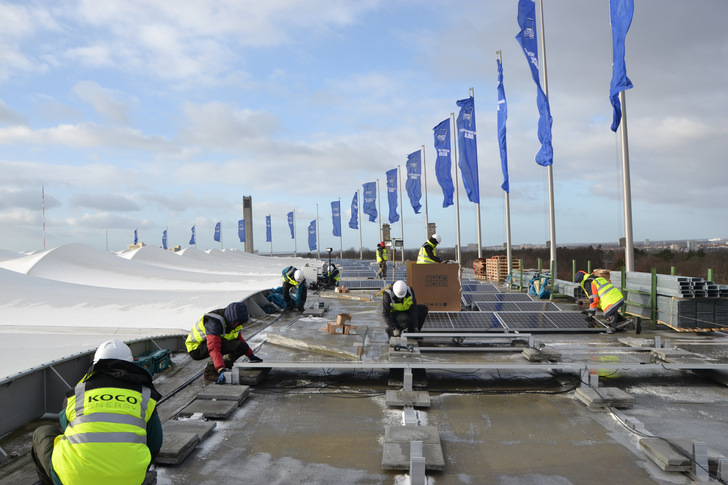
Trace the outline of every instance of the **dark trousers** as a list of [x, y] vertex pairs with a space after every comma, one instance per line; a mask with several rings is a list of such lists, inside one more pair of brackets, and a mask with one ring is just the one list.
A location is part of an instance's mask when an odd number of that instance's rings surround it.
[[[253, 354], [247, 342], [239, 340], [231, 340], [222, 339], [221, 344], [221, 352], [226, 360], [232, 363], [244, 355]], [[202, 360], [209, 357], [209, 350], [207, 346], [207, 342], [203, 341], [201, 345], [188, 353], [193, 360]]]
[[617, 321], [621, 321], [626, 320], [617, 312], [623, 307], [624, 302], [623, 300], [613, 305], [604, 313], [604, 316], [610, 323], [615, 317]]
[[55, 437], [63, 433], [59, 426], [52, 425], [44, 425], [37, 428], [33, 433], [31, 455], [35, 465], [36, 471], [40, 481], [44, 485], [53, 485], [53, 481], [51, 477], [51, 454], [53, 449]]
[[397, 329], [401, 331], [406, 329], [409, 332], [416, 332], [420, 331], [424, 324], [426, 318], [429, 312], [429, 308], [425, 305], [421, 305], [417, 304], [417, 322], [413, 322], [409, 312], [398, 312], [394, 317], [395, 326], [389, 325], [387, 333], [391, 336], [393, 330]]

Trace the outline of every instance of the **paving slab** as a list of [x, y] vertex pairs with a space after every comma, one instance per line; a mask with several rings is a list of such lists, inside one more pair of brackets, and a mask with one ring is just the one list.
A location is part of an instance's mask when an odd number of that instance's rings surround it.
[[385, 432], [382, 461], [382, 469], [409, 469], [410, 455], [410, 441], [421, 441], [426, 462], [426, 469], [433, 470], [442, 470], [445, 466], [438, 429], [434, 426], [386, 426]]
[[162, 446], [159, 453], [155, 459], [155, 463], [159, 465], [178, 465], [190, 454], [200, 441], [198, 434], [194, 432], [178, 432], [164, 433], [164, 438]]
[[236, 367], [239, 371], [238, 381], [240, 385], [256, 385], [263, 381], [266, 376], [270, 371], [270, 368], [263, 368], [247, 369], [244, 367]]
[[206, 387], [197, 394], [197, 399], [236, 401], [240, 405], [247, 398], [251, 391], [249, 386], [245, 385], [234, 385], [211, 385]]
[[[693, 470], [693, 465], [691, 457], [694, 443], [701, 440], [686, 438], [675, 438], [668, 441], [660, 438], [644, 438], [639, 440], [639, 445], [652, 460], [664, 471], [689, 472]], [[724, 455], [709, 447], [707, 448], [709, 469], [711, 473], [716, 474], [719, 466], [720, 460], [727, 459]]]
[[635, 401], [634, 397], [618, 388], [610, 387], [600, 387], [596, 389], [589, 387], [581, 387], [576, 389], [575, 396], [586, 405], [590, 409], [597, 409], [609, 406], [617, 408], [629, 408], [633, 407]]
[[196, 433], [201, 441], [207, 438], [217, 426], [216, 421], [208, 421], [200, 419], [176, 419], [165, 422], [162, 426], [165, 439], [168, 434], [175, 433]]
[[425, 408], [430, 407], [431, 403], [429, 392], [423, 391], [387, 390], [385, 396], [385, 405], [392, 407], [397, 407], [412, 406], [418, 408]]
[[561, 360], [561, 353], [552, 349], [545, 348], [540, 350], [532, 348], [527, 348], [522, 351], [522, 355], [528, 360], [533, 362], [537, 362], [546, 361], [555, 362]]
[[221, 400], [216, 401], [204, 399], [196, 399], [181, 411], [180, 411], [179, 415], [183, 417], [187, 417], [197, 413], [201, 414], [204, 419], [227, 419], [238, 407], [237, 401]]
[[650, 348], [654, 347], [655, 343], [654, 339], [641, 338], [629, 337], [624, 337], [617, 340], [624, 345], [635, 348]]

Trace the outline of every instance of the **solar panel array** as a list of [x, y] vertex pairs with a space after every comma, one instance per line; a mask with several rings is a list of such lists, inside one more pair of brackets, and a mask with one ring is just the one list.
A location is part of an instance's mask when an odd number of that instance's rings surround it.
[[493, 312], [500, 311], [515, 311], [519, 312], [528, 311], [560, 311], [559, 307], [551, 302], [542, 302], [532, 301], [530, 302], [474, 302], [472, 306], [479, 311]]
[[500, 290], [491, 284], [477, 284], [467, 283], [463, 282], [462, 287], [462, 291], [465, 292], [491, 293], [500, 293]]
[[476, 293], [471, 292], [467, 293], [462, 293], [462, 299], [464, 304], [469, 305], [475, 302], [496, 302], [500, 301], [517, 302], [519, 301], [524, 302], [534, 302], [533, 298], [527, 294], [523, 293]]
[[429, 313], [421, 331], [433, 332], [440, 331], [452, 332], [453, 330], [487, 332], [596, 332], [603, 331], [605, 329], [593, 328], [585, 321], [584, 315], [579, 312], [558, 311], [554, 312], [435, 312]]

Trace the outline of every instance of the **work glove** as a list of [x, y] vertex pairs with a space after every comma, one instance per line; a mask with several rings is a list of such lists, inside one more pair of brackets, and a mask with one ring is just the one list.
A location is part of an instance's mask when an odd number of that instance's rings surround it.
[[596, 313], [596, 309], [591, 309], [591, 307], [588, 311], [588, 313], [590, 317], [594, 317]]
[[226, 381], [224, 373], [225, 369], [223, 368], [221, 368], [217, 371], [219, 372], [219, 376], [216, 382], [216, 384], [225, 384]]

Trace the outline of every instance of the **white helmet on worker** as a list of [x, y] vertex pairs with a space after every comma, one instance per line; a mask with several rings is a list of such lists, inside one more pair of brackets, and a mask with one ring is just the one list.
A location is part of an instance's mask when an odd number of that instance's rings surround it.
[[394, 283], [393, 287], [393, 291], [396, 297], [398, 298], [402, 298], [406, 295], [407, 291], [407, 286], [405, 282], [400, 280]]
[[94, 355], [93, 364], [97, 363], [100, 359], [114, 359], [123, 360], [129, 362], [133, 362], [133, 357], [130, 349], [122, 340], [109, 340], [102, 343], [98, 348]]
[[303, 281], [304, 277], [303, 273], [300, 269], [296, 269], [294, 272], [293, 277], [296, 282], [300, 283]]
[[439, 244], [441, 241], [441, 236], [438, 234], [436, 233], [432, 235], [430, 239], [437, 244]]

